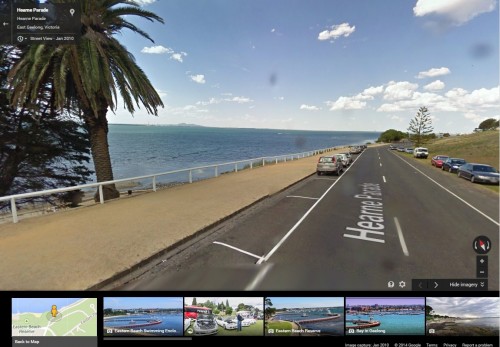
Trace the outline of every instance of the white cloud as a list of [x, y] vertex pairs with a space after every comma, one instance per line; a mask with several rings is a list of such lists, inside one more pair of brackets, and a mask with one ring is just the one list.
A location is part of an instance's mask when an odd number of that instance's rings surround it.
[[395, 100], [406, 99], [411, 98], [413, 94], [418, 87], [418, 84], [407, 82], [408, 81], [398, 82], [390, 81], [384, 92], [384, 100]]
[[343, 96], [338, 98], [335, 102], [329, 101], [325, 102], [330, 108], [331, 111], [338, 110], [345, 110], [362, 109], [366, 107], [366, 103], [367, 102], [356, 99], [356, 97], [343, 97]]
[[453, 25], [459, 26], [469, 21], [480, 14], [490, 12], [494, 10], [496, 6], [496, 0], [473, 0], [475, 1], [467, 0], [418, 0], [413, 10], [415, 16], [420, 17], [431, 15], [436, 15], [448, 21]]
[[432, 78], [439, 76], [450, 74], [452, 72], [446, 67], [443, 67], [439, 68], [431, 68], [430, 70], [419, 72], [419, 73], [416, 77], [416, 78], [421, 79], [429, 77]]
[[218, 104], [223, 101], [221, 99], [211, 98], [207, 101], [200, 101], [196, 102], [197, 105], [201, 105], [204, 106], [209, 105]]
[[434, 91], [440, 90], [444, 89], [445, 85], [442, 81], [438, 80], [437, 80], [428, 84], [423, 87], [425, 90]]
[[322, 109], [316, 106], [312, 105], [310, 105], [303, 104], [300, 106], [300, 110], [315, 111], [321, 110]]
[[173, 50], [171, 48], [165, 47], [161, 45], [157, 45], [149, 47], [144, 47], [141, 51], [142, 53], [151, 54], [169, 54], [173, 53]]
[[182, 52], [178, 53], [173, 53], [170, 58], [170, 59], [175, 60], [182, 63], [183, 61], [183, 57], [188, 55], [186, 54], [188, 53]]
[[196, 75], [192, 75], [190, 76], [191, 80], [195, 82], [200, 84], [204, 84], [206, 83], [205, 76], [202, 74], [198, 74]]
[[151, 4], [157, 1], [155, 0], [136, 0], [137, 3], [141, 6], [146, 6]]
[[253, 101], [253, 100], [247, 97], [243, 97], [237, 96], [230, 99], [226, 99], [226, 101], [230, 101], [238, 103], [248, 103]]
[[500, 97], [500, 90], [499, 86], [494, 88], [488, 89], [483, 88], [473, 91], [469, 94], [464, 96], [462, 101], [468, 106], [479, 106], [488, 108], [495, 107], [499, 107]]
[[274, 27], [272, 30], [271, 28], [271, 33], [277, 32], [276, 31], [276, 30]]
[[389, 104], [385, 103], [387, 104], [382, 104], [377, 110], [377, 112], [395, 112], [402, 111], [402, 108], [399, 106], [395, 104]]
[[355, 31], [355, 26], [350, 26], [349, 23], [343, 23], [338, 25], [334, 25], [330, 28], [333, 30], [327, 30], [320, 32], [318, 36], [318, 40], [330, 40], [330, 39], [334, 40], [342, 36], [347, 37]]
[[364, 90], [362, 93], [364, 95], [374, 96], [383, 92], [384, 88], [382, 85], [380, 86], [374, 87], [370, 87]]
[[283, 101], [285, 98], [284, 96], [279, 96], [281, 97], [274, 97], [275, 100]]

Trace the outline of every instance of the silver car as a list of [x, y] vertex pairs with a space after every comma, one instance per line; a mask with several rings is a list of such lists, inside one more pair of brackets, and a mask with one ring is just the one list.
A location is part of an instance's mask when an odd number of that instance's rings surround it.
[[343, 166], [342, 161], [338, 159], [337, 155], [333, 155], [329, 156], [323, 156], [319, 158], [317, 165], [317, 174], [320, 175], [324, 173], [334, 173], [339, 176], [343, 170]]

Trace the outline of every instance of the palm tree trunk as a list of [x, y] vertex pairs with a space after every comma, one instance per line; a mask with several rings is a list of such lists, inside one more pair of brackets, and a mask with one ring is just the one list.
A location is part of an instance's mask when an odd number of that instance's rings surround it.
[[[91, 151], [94, 164], [97, 181], [100, 182], [113, 180], [113, 173], [112, 169], [107, 136], [108, 134], [108, 124], [106, 116], [107, 110], [107, 104], [105, 107], [101, 107], [96, 118], [91, 110], [85, 110], [84, 115], [84, 121], [88, 128], [90, 137]], [[120, 197], [120, 194], [114, 184], [103, 185], [103, 192], [104, 200], [108, 200]], [[99, 201], [99, 194], [98, 190], [94, 196], [95, 202]]]

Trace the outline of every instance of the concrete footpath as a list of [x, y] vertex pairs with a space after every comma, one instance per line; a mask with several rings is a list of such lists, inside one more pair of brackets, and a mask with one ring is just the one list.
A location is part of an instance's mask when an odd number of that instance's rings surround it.
[[16, 224], [0, 224], [0, 253], [2, 257], [0, 264], [0, 290], [86, 290], [127, 271], [143, 261], [261, 199], [276, 193], [314, 173], [318, 156], [225, 174], [215, 178], [112, 201], [101, 204], [24, 219]]

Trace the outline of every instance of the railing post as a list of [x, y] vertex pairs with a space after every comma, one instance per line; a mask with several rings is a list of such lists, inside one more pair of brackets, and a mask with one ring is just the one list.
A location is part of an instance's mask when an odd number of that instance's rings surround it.
[[285, 155], [284, 159], [284, 162], [286, 162], [287, 157]]
[[276, 157], [275, 162], [277, 165], [278, 162], [278, 158]]
[[153, 187], [153, 191], [156, 192], [156, 176], [153, 176], [152, 181]]
[[192, 183], [192, 170], [189, 170], [189, 183]]
[[262, 165], [264, 168], [265, 164], [265, 158], [263, 158], [262, 161]]
[[214, 177], [218, 177], [218, 166], [215, 166], [215, 172]]
[[250, 165], [250, 169], [253, 169], [253, 163], [251, 160]]
[[16, 208], [15, 199], [14, 197], [12, 198], [11, 199], [11, 211], [12, 213], [13, 223], [18, 223], [17, 206]]
[[99, 195], [100, 203], [103, 204], [104, 202], [103, 192], [103, 188], [102, 183], [100, 186], [99, 184], [98, 192], [99, 190]]
[[235, 162], [235, 172], [238, 172], [237, 162], [236, 164]]

